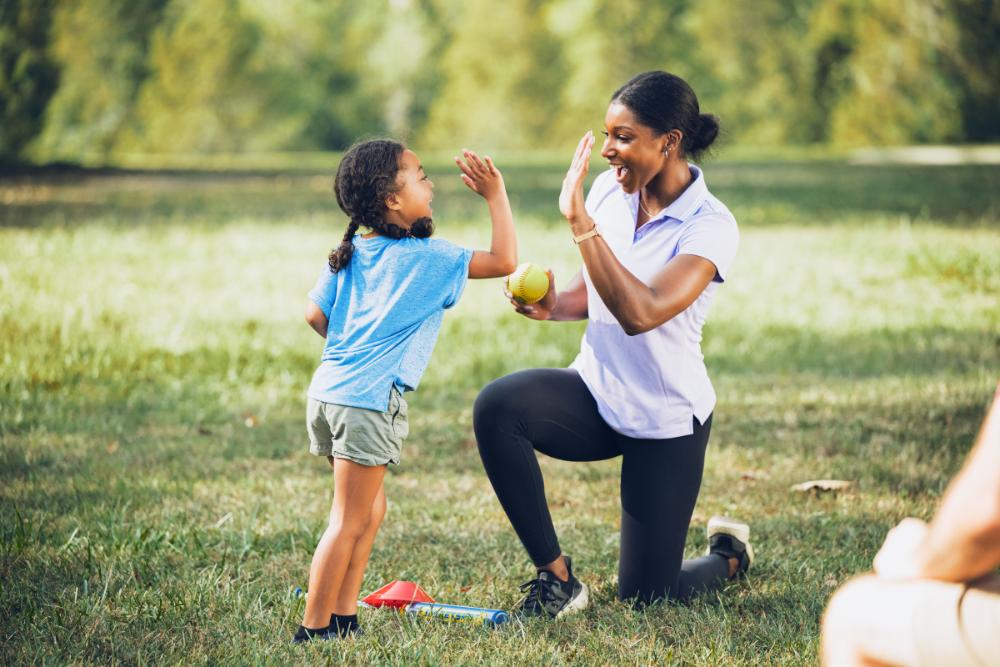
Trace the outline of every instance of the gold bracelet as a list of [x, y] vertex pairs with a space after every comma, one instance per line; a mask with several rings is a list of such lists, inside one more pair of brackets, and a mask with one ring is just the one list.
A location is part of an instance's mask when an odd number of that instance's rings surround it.
[[591, 230], [581, 235], [573, 237], [573, 242], [577, 245], [581, 244], [584, 241], [593, 237], [597, 236], [601, 236], [596, 224]]

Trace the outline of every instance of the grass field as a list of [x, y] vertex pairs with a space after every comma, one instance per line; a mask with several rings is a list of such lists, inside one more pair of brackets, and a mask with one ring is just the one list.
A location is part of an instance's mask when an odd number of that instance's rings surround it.
[[[358, 664], [815, 664], [820, 612], [836, 585], [868, 567], [885, 531], [905, 515], [928, 516], [969, 446], [1000, 372], [1000, 167], [855, 166], [816, 161], [806, 163], [717, 163], [707, 165], [708, 183], [741, 221], [742, 242], [729, 282], [719, 291], [705, 331], [704, 352], [719, 396], [704, 483], [687, 544], [689, 556], [705, 549], [704, 523], [715, 512], [749, 519], [759, 560], [748, 579], [685, 606], [664, 603], [638, 612], [616, 601], [618, 461], [579, 465], [543, 460], [549, 498], [564, 548], [594, 592], [590, 610], [560, 622], [515, 622], [497, 631], [364, 611], [365, 636], [357, 641], [296, 648], [287, 643], [303, 611], [292, 590], [306, 584], [308, 563], [328, 510], [332, 482], [326, 463], [308, 455], [304, 427], [304, 392], [322, 345], [302, 320], [306, 293], [343, 228], [325, 173], [40, 173], [0, 178], [0, 663], [286, 663], [330, 659]], [[393, 579], [415, 580], [440, 601], [509, 608], [532, 571], [482, 472], [471, 431], [471, 404], [478, 390], [494, 377], [529, 366], [566, 366], [574, 356], [583, 324], [535, 323], [515, 316], [500, 294], [499, 281], [479, 281], [447, 317], [427, 374], [411, 402], [411, 437], [386, 482], [390, 508], [366, 577], [365, 592]], [[554, 205], [563, 170], [556, 164], [505, 168], [519, 227], [521, 258], [549, 265], [565, 281], [580, 263]], [[440, 237], [479, 247], [489, 242], [486, 208], [439, 165], [435, 205]], [[854, 480], [853, 490], [834, 496], [804, 496], [788, 490], [793, 483], [827, 477]]]

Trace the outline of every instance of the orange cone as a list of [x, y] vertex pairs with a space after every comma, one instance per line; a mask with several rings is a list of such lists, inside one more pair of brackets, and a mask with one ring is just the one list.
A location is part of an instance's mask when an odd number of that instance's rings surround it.
[[414, 602], [422, 602], [431, 603], [435, 602], [417, 583], [396, 580], [380, 588], [363, 599], [364, 603], [374, 607], [380, 607], [385, 606], [397, 608], [403, 608]]

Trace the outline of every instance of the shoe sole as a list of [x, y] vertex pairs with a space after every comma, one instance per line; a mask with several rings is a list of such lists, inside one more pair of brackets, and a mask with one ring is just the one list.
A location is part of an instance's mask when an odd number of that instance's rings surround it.
[[555, 618], [558, 619], [566, 615], [580, 611], [586, 608], [589, 604], [589, 590], [587, 586], [581, 582], [581, 592], [573, 598], [565, 607], [558, 612]]
[[728, 535], [742, 542], [745, 546], [748, 559], [748, 567], [754, 562], [754, 554], [752, 546], [749, 539], [750, 533], [750, 529], [748, 524], [727, 517], [717, 516], [713, 516], [709, 521], [706, 531], [709, 541], [713, 535], [720, 534]]

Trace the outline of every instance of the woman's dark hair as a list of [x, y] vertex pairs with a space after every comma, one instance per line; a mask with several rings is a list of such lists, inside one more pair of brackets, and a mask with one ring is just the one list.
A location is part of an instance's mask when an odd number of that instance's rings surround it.
[[685, 156], [696, 159], [714, 142], [719, 132], [719, 118], [709, 114], [701, 114], [697, 98], [691, 87], [681, 77], [662, 71], [649, 71], [635, 76], [613, 94], [611, 101], [621, 103], [628, 107], [642, 124], [662, 134], [677, 128], [683, 134], [682, 149]]
[[400, 161], [405, 148], [401, 143], [386, 139], [377, 139], [357, 143], [346, 152], [337, 169], [334, 186], [337, 203], [350, 220], [341, 244], [329, 253], [329, 263], [331, 270], [335, 272], [347, 265], [353, 253], [353, 238], [360, 227], [369, 228], [384, 236], [397, 239], [411, 235], [408, 230], [386, 222], [384, 217], [387, 210], [385, 203], [386, 198], [398, 189], [396, 179], [400, 169]]

